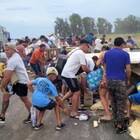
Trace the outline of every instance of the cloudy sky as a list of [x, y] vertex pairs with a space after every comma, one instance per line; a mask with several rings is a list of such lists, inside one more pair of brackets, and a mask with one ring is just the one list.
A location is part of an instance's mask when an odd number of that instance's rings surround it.
[[0, 25], [6, 27], [6, 28], [10, 33], [11, 34], [11, 38], [18, 38], [25, 37], [26, 35], [32, 38], [33, 37], [38, 37], [42, 34], [46, 35], [46, 36], [54, 32], [54, 22], [56, 18], [57, 17], [64, 18], [68, 18], [72, 13], [76, 13], [80, 15], [82, 18], [87, 16], [92, 17], [96, 19], [99, 17], [101, 17], [105, 18], [112, 23], [117, 18], [122, 18], [126, 17], [131, 14], [140, 17], [140, 12], [139, 8], [140, 4], [140, 0], [0, 0]]

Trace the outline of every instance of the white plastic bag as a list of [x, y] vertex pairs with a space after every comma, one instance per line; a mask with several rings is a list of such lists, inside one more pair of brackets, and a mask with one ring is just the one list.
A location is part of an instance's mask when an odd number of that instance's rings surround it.
[[89, 118], [90, 117], [86, 114], [82, 114], [79, 116], [79, 120], [83, 121], [87, 121]]
[[32, 126], [35, 127], [37, 122], [37, 110], [33, 105], [30, 109], [31, 114], [31, 118]]

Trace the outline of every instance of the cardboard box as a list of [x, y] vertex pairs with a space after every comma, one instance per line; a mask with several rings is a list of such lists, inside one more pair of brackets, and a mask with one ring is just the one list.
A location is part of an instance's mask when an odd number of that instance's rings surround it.
[[93, 94], [88, 94], [84, 93], [84, 106], [85, 106], [89, 107], [93, 105]]

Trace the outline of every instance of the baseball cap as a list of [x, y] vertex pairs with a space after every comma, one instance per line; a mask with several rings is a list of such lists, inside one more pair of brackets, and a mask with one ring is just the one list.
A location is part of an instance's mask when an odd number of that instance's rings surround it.
[[55, 67], [48, 67], [46, 73], [47, 75], [52, 74], [56, 74], [54, 75], [58, 76], [58, 72]]
[[88, 47], [90, 47], [90, 45], [88, 41], [84, 39], [80, 40], [80, 45], [83, 44], [87, 44]]
[[8, 48], [16, 50], [16, 44], [14, 43], [8, 42], [10, 43], [5, 43], [4, 48]]
[[82, 39], [81, 41], [80, 39], [80, 44], [86, 44], [84, 43], [89, 44], [89, 43], [87, 40], [83, 39]]

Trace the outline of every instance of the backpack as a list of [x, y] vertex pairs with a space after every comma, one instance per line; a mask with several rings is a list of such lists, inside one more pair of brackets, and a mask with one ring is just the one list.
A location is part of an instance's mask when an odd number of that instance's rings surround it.
[[76, 50], [80, 50], [78, 49], [77, 49], [73, 51], [68, 55], [62, 55], [62, 54], [58, 56], [58, 59], [56, 64], [56, 68], [59, 74], [61, 74], [64, 67], [67, 61], [67, 60], [71, 54], [75, 52]]
[[65, 64], [66, 64], [67, 59], [66, 55], [62, 55], [64, 56], [59, 56], [55, 67], [57, 70], [59, 74], [61, 74]]

